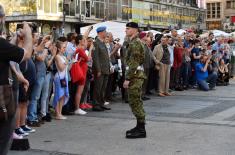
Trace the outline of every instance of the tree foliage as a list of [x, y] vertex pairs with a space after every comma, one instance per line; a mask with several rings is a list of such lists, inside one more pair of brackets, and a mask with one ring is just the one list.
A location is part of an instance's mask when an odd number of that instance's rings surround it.
[[4, 6], [5, 12], [7, 16], [16, 15], [29, 15], [36, 14], [37, 10], [37, 0], [0, 0], [2, 1], [0, 3]]

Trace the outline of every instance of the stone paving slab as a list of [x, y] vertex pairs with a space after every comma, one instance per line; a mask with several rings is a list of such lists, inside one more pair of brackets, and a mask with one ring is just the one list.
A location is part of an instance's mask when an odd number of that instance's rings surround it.
[[[36, 155], [40, 154], [45, 155], [68, 155], [72, 154], [79, 155], [143, 155], [229, 155], [235, 155], [234, 141], [235, 133], [235, 110], [235, 89], [234, 80], [230, 86], [226, 87], [217, 87], [216, 91], [203, 92], [196, 90], [190, 90], [182, 92], [174, 92], [174, 96], [163, 98], [151, 96], [151, 100], [144, 103], [147, 114], [147, 125], [148, 139], [129, 140], [125, 139], [125, 131], [135, 125], [135, 121], [128, 105], [118, 102], [111, 104], [112, 110], [99, 113], [97, 112], [90, 112], [85, 116], [69, 116], [67, 121], [55, 121], [47, 123], [40, 128], [36, 128], [37, 132], [29, 136], [31, 146], [32, 150], [25, 152], [10, 152], [10, 155]], [[222, 119], [216, 116], [222, 116]]]
[[[58, 153], [52, 155], [61, 155], [73, 154], [78, 155], [153, 155], [227, 155], [231, 155], [235, 154], [235, 139], [234, 141], [235, 132], [233, 127], [221, 126], [215, 126], [196, 124], [183, 124], [168, 122], [159, 122], [149, 121], [146, 127], [147, 131], [148, 131], [146, 139], [129, 140], [124, 137], [126, 130], [134, 126], [135, 122], [134, 120], [128, 120], [107, 118], [82, 117], [78, 116], [69, 118], [73, 121], [73, 123], [65, 121], [58, 122], [54, 120], [52, 123], [44, 125], [34, 134], [30, 135], [30, 143], [33, 150], [26, 153], [11, 152], [9, 155], [31, 155], [38, 155], [38, 151], [35, 154], [34, 150], [44, 150], [41, 155], [50, 155], [53, 153]], [[52, 142], [44, 142], [49, 140]]]

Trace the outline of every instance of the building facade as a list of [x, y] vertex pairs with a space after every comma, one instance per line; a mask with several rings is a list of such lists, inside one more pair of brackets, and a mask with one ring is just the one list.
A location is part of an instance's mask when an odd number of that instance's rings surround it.
[[206, 18], [207, 16], [206, 21], [207, 29], [211, 30], [214, 29], [219, 29], [224, 30], [228, 32], [234, 31], [235, 29], [235, 0], [207, 0], [206, 3], [207, 13]]
[[63, 6], [66, 15], [65, 22], [65, 33], [72, 31], [76, 31], [79, 32], [80, 27], [86, 25], [109, 20], [121, 22], [135, 21], [139, 23], [143, 28], [164, 29], [171, 27], [185, 28], [197, 24], [199, 17], [202, 24], [205, 21], [206, 13], [205, 9], [198, 7], [197, 0], [64, 0], [65, 6], [62, 0], [1, 0], [6, 8], [7, 16], [7, 21], [9, 24], [9, 28], [14, 27], [14, 23], [22, 21], [36, 21], [40, 26], [40, 31], [45, 34], [49, 32], [52, 27], [56, 27], [59, 34], [63, 33], [62, 27], [63, 15]]

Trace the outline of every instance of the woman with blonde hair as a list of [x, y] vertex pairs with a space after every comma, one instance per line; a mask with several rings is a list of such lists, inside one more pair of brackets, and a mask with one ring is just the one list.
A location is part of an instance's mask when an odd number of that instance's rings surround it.
[[68, 78], [67, 71], [68, 61], [64, 55], [64, 54], [66, 47], [66, 43], [59, 41], [57, 41], [55, 47], [56, 49], [57, 47], [57, 53], [55, 57], [55, 60], [57, 71], [54, 78], [54, 86], [55, 90], [54, 95], [53, 105], [55, 108], [56, 113], [56, 117], [55, 118], [59, 120], [63, 120], [68, 119], [62, 115], [62, 108], [67, 102], [69, 97], [68, 82]]

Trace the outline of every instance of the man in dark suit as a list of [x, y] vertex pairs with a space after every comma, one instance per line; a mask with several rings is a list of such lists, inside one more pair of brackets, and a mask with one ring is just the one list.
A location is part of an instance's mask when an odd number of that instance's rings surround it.
[[106, 88], [110, 71], [110, 61], [108, 51], [105, 44], [106, 32], [106, 28], [105, 26], [101, 26], [96, 29], [97, 33], [97, 37], [95, 42], [94, 45], [94, 49], [92, 58], [93, 60], [93, 67], [92, 65], [94, 76], [94, 96], [93, 111], [100, 111], [109, 110], [111, 109], [105, 106], [104, 105], [105, 102], [104, 97]]

